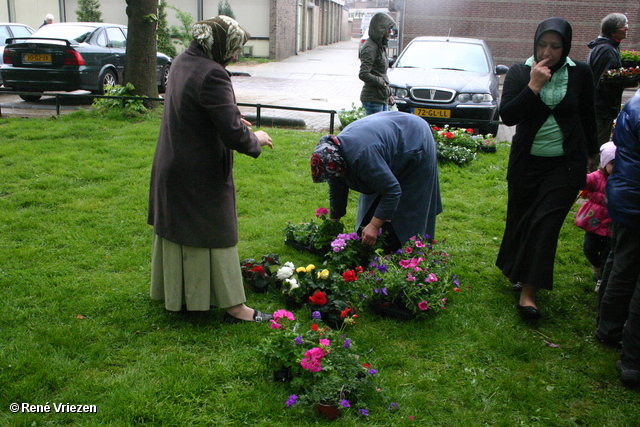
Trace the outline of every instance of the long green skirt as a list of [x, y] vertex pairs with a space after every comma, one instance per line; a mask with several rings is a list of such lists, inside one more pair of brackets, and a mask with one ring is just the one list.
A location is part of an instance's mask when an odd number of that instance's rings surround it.
[[172, 311], [178, 311], [185, 309], [191, 311], [207, 311], [212, 307], [227, 308], [246, 302], [238, 254], [236, 246], [225, 248], [201, 248], [184, 246], [170, 241], [154, 234], [152, 257], [151, 286], [150, 293], [152, 300], [164, 300], [166, 309]]

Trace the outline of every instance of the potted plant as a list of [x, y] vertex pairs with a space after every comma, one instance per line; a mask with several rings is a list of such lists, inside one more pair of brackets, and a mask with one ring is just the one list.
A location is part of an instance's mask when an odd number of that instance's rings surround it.
[[423, 316], [434, 311], [434, 308], [445, 308], [449, 291], [460, 292], [460, 283], [458, 277], [450, 272], [450, 258], [447, 252], [438, 248], [438, 243], [427, 238], [414, 237], [395, 254], [385, 256], [381, 254], [375, 259], [368, 270], [359, 275], [358, 288], [365, 298], [378, 313], [406, 318]]
[[630, 68], [640, 66], [640, 52], [633, 50], [621, 50], [620, 55], [622, 63], [622, 68]]
[[336, 330], [324, 326], [322, 322], [316, 319], [303, 323], [297, 321], [292, 313], [282, 310], [274, 312], [274, 318], [271, 322], [272, 331], [263, 341], [259, 347], [260, 353], [265, 357], [267, 366], [274, 371], [285, 367], [291, 370], [290, 381], [292, 393], [286, 400], [286, 407], [309, 407], [328, 417], [336, 417], [344, 410], [357, 407], [362, 415], [369, 414], [364, 406], [369, 398], [376, 394], [378, 371], [372, 368], [358, 352], [358, 348], [346, 331], [346, 327], [355, 323], [351, 320], [344, 323], [343, 328]]
[[316, 211], [315, 218], [308, 222], [303, 222], [296, 224], [287, 221], [284, 231], [285, 237], [285, 244], [300, 250], [312, 253], [319, 256], [323, 256], [330, 250], [329, 245], [334, 238], [343, 231], [344, 225], [339, 221], [332, 220], [328, 217], [329, 212], [327, 208], [320, 207]]
[[240, 263], [244, 283], [257, 293], [263, 293], [268, 291], [270, 284], [275, 282], [274, 270], [280, 264], [278, 254], [269, 254], [263, 256], [261, 262], [258, 262], [252, 258], [243, 259]]

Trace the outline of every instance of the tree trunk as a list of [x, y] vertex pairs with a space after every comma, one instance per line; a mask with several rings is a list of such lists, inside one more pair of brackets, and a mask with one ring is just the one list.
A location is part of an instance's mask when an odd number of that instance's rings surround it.
[[[126, 10], [128, 18], [128, 30], [125, 66], [124, 83], [132, 83], [135, 87], [134, 91], [135, 95], [157, 98], [158, 94], [156, 63], [156, 36], [158, 5], [158, 0], [126, 0], [127, 6]], [[146, 102], [144, 106], [151, 107], [155, 106], [156, 102]]]

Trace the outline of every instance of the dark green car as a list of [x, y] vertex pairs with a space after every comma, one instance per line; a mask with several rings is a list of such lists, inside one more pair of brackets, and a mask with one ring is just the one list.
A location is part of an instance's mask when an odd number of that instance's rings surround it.
[[[29, 37], [9, 38], [5, 47], [3, 57], [3, 64], [0, 69], [5, 87], [23, 92], [64, 91], [87, 90], [95, 94], [104, 94], [104, 85], [115, 85], [123, 82], [126, 48], [127, 26], [113, 24], [80, 22], [82, 23], [61, 23], [44, 25]], [[172, 58], [158, 52], [156, 66], [158, 87], [160, 94], [165, 91]], [[25, 101], [37, 101], [41, 95], [19, 95]]]

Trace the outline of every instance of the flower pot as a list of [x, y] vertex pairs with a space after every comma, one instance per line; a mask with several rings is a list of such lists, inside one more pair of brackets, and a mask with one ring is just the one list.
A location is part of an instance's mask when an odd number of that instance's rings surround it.
[[296, 241], [295, 240], [285, 239], [284, 243], [288, 246], [292, 247], [297, 250], [304, 252], [307, 252], [317, 256], [322, 257], [327, 253], [320, 250], [319, 250], [314, 247], [306, 245], [303, 245]]
[[293, 378], [293, 374], [290, 367], [284, 367], [280, 369], [275, 371], [274, 372], [274, 381], [279, 382], [288, 382], [292, 380]]
[[403, 305], [392, 302], [377, 300], [371, 303], [371, 307], [376, 314], [383, 316], [406, 320], [413, 319], [417, 316], [413, 312]]
[[316, 405], [316, 409], [320, 415], [325, 417], [330, 420], [334, 420], [339, 417], [340, 417], [341, 413], [341, 408], [334, 405], [331, 405], [319, 403]]
[[498, 150], [496, 150], [496, 146], [491, 146], [479, 145], [478, 147], [478, 151], [483, 152], [490, 153], [494, 153]]

